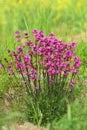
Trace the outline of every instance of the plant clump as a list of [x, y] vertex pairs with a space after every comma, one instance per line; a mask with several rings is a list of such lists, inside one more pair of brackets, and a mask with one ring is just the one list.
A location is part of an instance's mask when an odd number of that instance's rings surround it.
[[[27, 109], [28, 113], [27, 113], [29, 120], [35, 122], [33, 123], [37, 123], [39, 122], [43, 124], [47, 122], [51, 121], [55, 118], [60, 117], [61, 113], [65, 112], [65, 103], [63, 100], [68, 93], [72, 91], [72, 90], [75, 85], [75, 78], [79, 71], [81, 64], [80, 58], [75, 54], [76, 46], [77, 44], [74, 42], [69, 43], [71, 44], [65, 43], [54, 37], [56, 36], [53, 32], [49, 34], [48, 38], [43, 31], [35, 30], [32, 31], [33, 36], [32, 41], [30, 38], [27, 32], [26, 32], [22, 35], [19, 31], [15, 32], [15, 37], [16, 39], [19, 44], [15, 51], [10, 51], [8, 48], [8, 53], [11, 60], [10, 61], [6, 59], [5, 60], [7, 64], [7, 69], [9, 76], [14, 76], [18, 78], [21, 77], [21, 81], [22, 86], [25, 86], [28, 98], [27, 101], [27, 105], [29, 109]], [[5, 68], [3, 63], [1, 61], [0, 66], [0, 68]], [[22, 42], [23, 40], [23, 44], [21, 44]]]

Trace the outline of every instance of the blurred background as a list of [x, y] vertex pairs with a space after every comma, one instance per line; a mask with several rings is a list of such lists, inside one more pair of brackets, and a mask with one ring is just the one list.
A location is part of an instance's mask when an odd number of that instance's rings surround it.
[[30, 33], [32, 29], [38, 29], [43, 30], [48, 34], [51, 30], [60, 36], [67, 35], [65, 34], [71, 35], [80, 33], [82, 31], [86, 31], [87, 29], [87, 0], [45, 0], [23, 0], [0, 0], [0, 35], [2, 35], [6, 36], [11, 35], [17, 30], [26, 30]]

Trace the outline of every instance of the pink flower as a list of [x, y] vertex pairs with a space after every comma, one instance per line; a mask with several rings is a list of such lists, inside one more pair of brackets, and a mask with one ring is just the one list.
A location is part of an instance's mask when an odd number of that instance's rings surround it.
[[32, 74], [36, 74], [36, 70], [32, 68], [30, 71], [31, 76]]
[[49, 80], [49, 83], [52, 85], [54, 82], [54, 80]]
[[36, 90], [39, 90], [39, 88], [40, 87], [36, 86], [35, 85], [34, 90], [38, 91]]
[[10, 65], [8, 65], [8, 70], [11, 71], [12, 70], [12, 66]]
[[20, 33], [21, 32], [17, 31], [16, 30], [15, 35], [19, 35]]
[[68, 58], [72, 58], [74, 54], [73, 53], [71, 50], [67, 50], [66, 53], [66, 57]]
[[74, 60], [75, 64], [73, 65], [77, 68], [79, 68], [81, 66], [81, 62], [78, 56], [76, 56]]
[[28, 35], [28, 32], [25, 31], [24, 34], [27, 35]]
[[15, 66], [17, 67], [15, 68], [20, 70], [21, 69], [22, 70], [24, 68], [22, 63], [20, 62], [16, 62]]
[[49, 35], [52, 39], [55, 35], [52, 31]]
[[73, 80], [71, 80], [70, 85], [73, 87], [75, 85], [75, 81]]
[[76, 69], [72, 68], [71, 70], [73, 74], [77, 74], [78, 72]]
[[19, 31], [16, 31], [14, 35], [16, 39], [17, 42], [20, 42], [21, 40], [22, 35], [21, 34]]
[[0, 64], [0, 68], [4, 67], [2, 66], [4, 65]]
[[37, 79], [35, 78], [33, 74], [30, 78], [30, 81], [33, 82]]
[[23, 57], [24, 59], [25, 64], [26, 63], [30, 63], [31, 58], [29, 57], [31, 56], [24, 55]]
[[18, 54], [19, 53], [23, 51], [23, 48], [20, 46], [18, 46], [16, 50], [17, 50]]

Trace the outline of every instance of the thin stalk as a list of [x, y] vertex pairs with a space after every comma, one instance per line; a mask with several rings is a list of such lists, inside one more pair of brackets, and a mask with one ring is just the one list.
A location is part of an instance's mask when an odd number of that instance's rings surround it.
[[[27, 84], [25, 84], [27, 93], [30, 93], [29, 86], [28, 88]], [[22, 73], [21, 71], [21, 74], [24, 82], [26, 82], [26, 81]]]

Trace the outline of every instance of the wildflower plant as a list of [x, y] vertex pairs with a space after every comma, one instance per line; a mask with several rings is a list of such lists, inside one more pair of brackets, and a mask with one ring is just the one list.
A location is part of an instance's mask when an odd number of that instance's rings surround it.
[[[28, 106], [27, 113], [29, 120], [35, 122], [33, 123], [38, 123], [38, 122], [43, 124], [52, 120], [55, 118], [60, 117], [60, 116], [62, 112], [62, 115], [65, 110], [65, 106], [63, 100], [68, 93], [72, 91], [72, 90], [75, 85], [75, 78], [78, 73], [81, 63], [80, 59], [75, 53], [77, 43], [73, 42], [69, 44], [68, 43], [64, 43], [58, 39], [56, 38], [54, 32], [50, 33], [48, 37], [46, 37], [45, 33], [42, 31], [37, 30], [33, 30], [32, 32], [33, 36], [32, 41], [30, 38], [27, 32], [25, 32], [22, 35], [19, 31], [15, 32], [15, 37], [16, 39], [19, 44], [15, 51], [12, 51], [8, 50], [8, 53], [11, 59], [10, 63], [6, 58], [7, 66], [7, 68], [9, 76], [16, 76], [17, 78], [21, 77], [21, 80], [22, 86], [25, 86], [27, 92], [25, 96], [29, 97], [28, 98], [27, 102]], [[0, 67], [4, 66], [1, 62]], [[19, 43], [23, 42], [23, 44], [22, 45]]]

